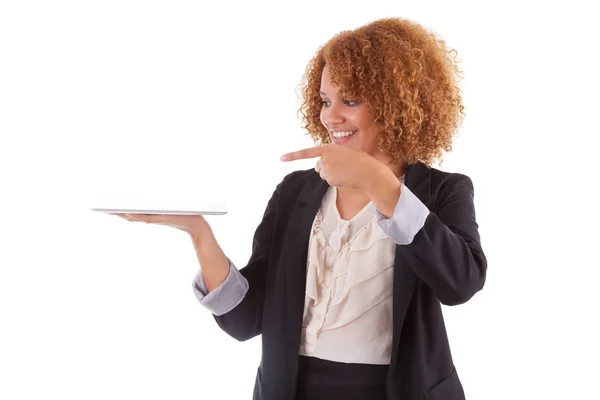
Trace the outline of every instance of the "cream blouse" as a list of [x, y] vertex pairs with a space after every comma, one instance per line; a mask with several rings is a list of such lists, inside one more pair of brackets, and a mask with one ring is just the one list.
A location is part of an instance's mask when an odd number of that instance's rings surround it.
[[370, 201], [352, 220], [345, 220], [340, 217], [336, 204], [337, 192], [336, 187], [330, 187], [324, 197], [314, 221], [309, 242], [307, 265], [307, 278], [300, 354], [338, 362], [374, 364], [390, 364], [392, 340], [392, 298], [393, 276], [396, 244], [377, 224], [375, 205]]

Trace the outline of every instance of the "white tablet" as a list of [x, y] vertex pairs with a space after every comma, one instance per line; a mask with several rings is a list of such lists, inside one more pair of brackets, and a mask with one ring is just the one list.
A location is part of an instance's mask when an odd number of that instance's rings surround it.
[[205, 199], [201, 200], [146, 200], [112, 199], [95, 200], [93, 206], [89, 208], [93, 211], [108, 213], [149, 214], [199, 215], [222, 215], [227, 213], [226, 202], [223, 200], [214, 199], [210, 200]]

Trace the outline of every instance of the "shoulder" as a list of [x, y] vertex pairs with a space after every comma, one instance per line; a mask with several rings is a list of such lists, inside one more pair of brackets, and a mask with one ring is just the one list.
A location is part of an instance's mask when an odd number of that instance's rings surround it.
[[458, 186], [468, 186], [472, 187], [473, 185], [471, 178], [467, 175], [463, 173], [443, 171], [435, 168], [429, 168], [431, 175], [431, 179], [432, 187], [436, 187], [440, 190], [445, 190], [457, 187]]
[[276, 191], [281, 205], [291, 206], [299, 201], [305, 203], [307, 203], [317, 199], [328, 186], [327, 182], [323, 180], [315, 170], [313, 168], [306, 170], [298, 170], [288, 174], [283, 179], [277, 186]]
[[285, 193], [291, 191], [298, 190], [302, 189], [305, 185], [309, 184], [314, 181], [316, 176], [319, 176], [313, 168], [310, 169], [294, 171], [286, 175], [280, 183], [278, 184], [277, 189], [280, 193]]
[[432, 196], [434, 197], [460, 187], [468, 187], [472, 188], [473, 185], [470, 177], [463, 173], [444, 171], [433, 167], [429, 167], [425, 164], [421, 162], [409, 165], [407, 169], [405, 182], [409, 188], [414, 189], [424, 197], [428, 198]]
[[434, 168], [430, 168], [430, 193], [433, 198], [433, 209], [436, 210], [449, 202], [464, 201], [473, 202], [474, 194], [474, 189], [472, 179], [467, 175], [463, 173], [444, 171]]

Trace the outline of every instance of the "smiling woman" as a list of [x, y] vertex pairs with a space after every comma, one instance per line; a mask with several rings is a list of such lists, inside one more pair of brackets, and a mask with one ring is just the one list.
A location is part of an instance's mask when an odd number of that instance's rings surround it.
[[176, 216], [138, 217], [144, 222], [166, 224], [190, 232], [201, 269], [191, 284], [198, 301], [212, 313], [220, 328], [241, 342], [262, 334], [262, 355], [254, 384], [254, 400], [423, 400], [464, 400], [462, 385], [451, 356], [441, 305], [457, 305], [467, 301], [484, 286], [488, 263], [481, 247], [473, 200], [473, 184], [467, 175], [440, 171], [429, 165], [451, 147], [451, 140], [462, 113], [461, 97], [455, 82], [455, 66], [442, 41], [416, 23], [401, 19], [383, 19], [336, 36], [320, 49], [309, 65], [304, 80], [302, 112], [305, 127], [318, 145], [281, 156], [284, 161], [319, 157], [315, 169], [292, 172], [276, 187], [254, 236], [249, 264], [239, 270], [221, 249], [205, 219]]
[[[443, 40], [416, 23], [404, 19], [391, 18], [380, 20], [351, 31], [344, 31], [335, 36], [319, 49], [308, 65], [303, 80], [303, 103], [299, 111], [302, 115], [304, 126], [317, 144], [350, 142], [336, 139], [332, 132], [353, 130], [359, 127], [352, 125], [356, 117], [360, 120], [363, 137], [354, 139], [352, 146], [373, 154], [375, 148], [391, 157], [397, 163], [412, 164], [420, 160], [430, 167], [436, 160], [442, 161], [442, 150], [451, 151], [453, 137], [464, 116], [460, 89], [457, 84], [460, 77], [455, 50], [448, 48]], [[342, 114], [347, 114], [351, 119], [342, 124]], [[353, 111], [358, 104], [360, 110]]]
[[[349, 100], [344, 97], [338, 88], [333, 87], [331, 83], [331, 79], [328, 66], [326, 65], [322, 73], [320, 94], [323, 100], [320, 116], [320, 120], [322, 124], [329, 133], [330, 141], [337, 144], [347, 144], [351, 147], [362, 150], [369, 154], [376, 156], [375, 140], [379, 132], [377, 128], [374, 124], [374, 116], [367, 102], [361, 102], [359, 98]], [[357, 136], [356, 135], [360, 130], [361, 134]]]
[[[287, 176], [276, 189], [255, 236], [255, 246], [250, 263], [239, 272], [234, 268], [222, 288], [233, 297], [227, 308], [224, 299], [215, 318], [223, 330], [242, 341], [262, 333], [263, 354], [257, 376], [254, 399], [291, 399], [302, 400], [341, 399], [464, 400], [462, 385], [453, 364], [440, 305], [457, 305], [467, 301], [484, 286], [487, 264], [481, 245], [474, 211], [472, 182], [468, 176], [433, 169], [431, 164], [452, 148], [452, 138], [463, 116], [462, 101], [457, 83], [459, 70], [445, 42], [413, 21], [389, 17], [337, 35], [320, 48], [308, 65], [303, 80], [303, 102], [300, 109], [304, 127], [318, 146], [282, 155], [282, 161], [319, 157], [314, 170], [298, 171]], [[210, 300], [201, 293], [199, 299], [207, 304], [224, 296], [222, 290]]]

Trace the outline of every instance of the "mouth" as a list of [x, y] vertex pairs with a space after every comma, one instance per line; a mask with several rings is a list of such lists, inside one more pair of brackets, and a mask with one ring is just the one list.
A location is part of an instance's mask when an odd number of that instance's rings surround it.
[[336, 144], [341, 144], [345, 143], [350, 140], [353, 136], [355, 136], [358, 131], [359, 130], [352, 130], [350, 131], [337, 131], [339, 132], [330, 131], [330, 135], [332, 139], [332, 141]]

